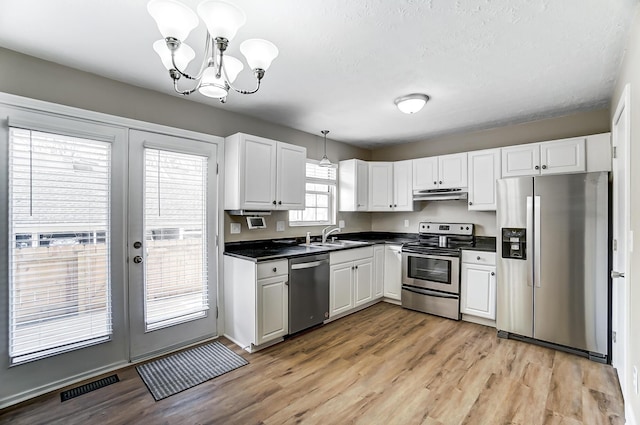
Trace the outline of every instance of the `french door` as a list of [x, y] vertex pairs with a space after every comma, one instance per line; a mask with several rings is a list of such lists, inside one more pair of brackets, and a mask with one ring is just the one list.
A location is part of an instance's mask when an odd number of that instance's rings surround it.
[[134, 360], [158, 354], [217, 334], [216, 311], [217, 266], [216, 243], [217, 215], [217, 145], [206, 142], [147, 132], [131, 130], [129, 140], [128, 262], [129, 292], [130, 358]]

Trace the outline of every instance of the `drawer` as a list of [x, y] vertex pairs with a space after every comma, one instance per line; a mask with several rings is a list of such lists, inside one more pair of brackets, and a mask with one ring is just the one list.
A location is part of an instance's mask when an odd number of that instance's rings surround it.
[[284, 259], [284, 260], [271, 261], [265, 262], [259, 262], [257, 265], [257, 279], [271, 277], [288, 274], [288, 260]]
[[462, 262], [465, 263], [477, 264], [492, 265], [496, 265], [496, 253], [494, 252], [464, 250], [462, 250]]
[[330, 265], [346, 262], [352, 261], [356, 261], [361, 259], [373, 257], [373, 246], [366, 246], [368, 247], [358, 248], [346, 249], [330, 253]]

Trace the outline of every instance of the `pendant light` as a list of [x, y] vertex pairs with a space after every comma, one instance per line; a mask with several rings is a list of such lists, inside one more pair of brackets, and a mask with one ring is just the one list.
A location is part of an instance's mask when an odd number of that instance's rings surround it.
[[318, 165], [322, 167], [332, 167], [333, 165], [329, 159], [328, 158], [326, 152], [326, 136], [329, 132], [329, 130], [322, 130], [321, 132], [324, 136], [324, 154]]

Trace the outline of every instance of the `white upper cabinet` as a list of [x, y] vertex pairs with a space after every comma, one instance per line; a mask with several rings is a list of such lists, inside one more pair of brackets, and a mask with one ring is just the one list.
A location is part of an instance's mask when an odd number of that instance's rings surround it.
[[369, 166], [367, 162], [357, 159], [352, 159], [339, 162], [339, 211], [367, 211], [369, 202], [368, 197], [369, 186], [368, 184]]
[[393, 196], [393, 162], [369, 162], [369, 211], [392, 211], [394, 199]]
[[436, 189], [460, 188], [467, 187], [467, 152], [463, 153], [416, 159], [413, 160], [413, 191]]
[[438, 188], [438, 157], [429, 157], [425, 158], [414, 159], [412, 163], [413, 165], [413, 190], [426, 190]]
[[502, 178], [510, 177], [536, 175], [539, 174], [540, 165], [539, 146], [536, 144], [529, 144], [525, 145], [502, 148]]
[[246, 134], [238, 133], [225, 138], [225, 198], [224, 209], [229, 210], [237, 210], [246, 209], [251, 210], [304, 209], [305, 185], [306, 148]]
[[576, 173], [586, 171], [586, 155], [585, 150], [586, 142], [586, 138], [582, 137], [540, 143], [541, 175], [549, 174], [568, 173]]
[[496, 210], [496, 180], [501, 177], [501, 156], [500, 149], [488, 149], [468, 153], [468, 187], [469, 191], [468, 196], [468, 210], [474, 210], [485, 211]]
[[394, 186], [393, 197], [394, 201], [393, 206], [394, 211], [414, 211], [414, 206], [412, 190], [412, 160], [407, 160], [405, 161], [398, 161], [393, 163], [393, 176]]
[[463, 153], [439, 156], [438, 159], [438, 177], [439, 175], [438, 185], [440, 189], [458, 188], [467, 187], [467, 152]]
[[530, 176], [552, 174], [586, 172], [586, 137], [576, 138], [566, 139], [502, 148], [502, 177]]
[[295, 209], [305, 209], [306, 148], [294, 145], [277, 142], [277, 176], [276, 180], [277, 186], [276, 194], [277, 208], [286, 210]]

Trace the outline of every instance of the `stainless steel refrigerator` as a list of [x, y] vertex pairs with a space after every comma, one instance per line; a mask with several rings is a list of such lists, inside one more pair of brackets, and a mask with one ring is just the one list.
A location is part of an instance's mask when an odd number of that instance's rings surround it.
[[524, 337], [560, 346], [587, 355], [594, 360], [607, 362], [608, 353], [608, 214], [609, 208], [608, 185], [608, 173], [592, 173], [500, 179], [497, 183], [497, 223], [498, 229], [497, 252], [497, 328], [501, 337]]

